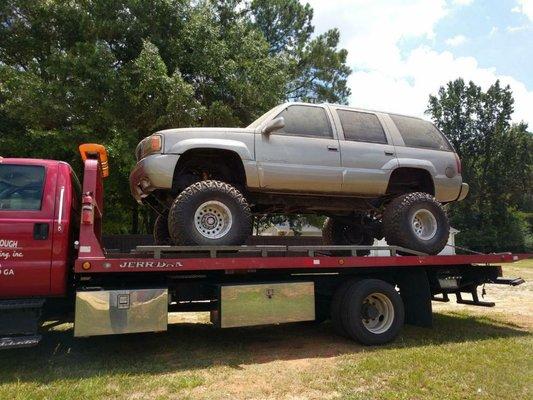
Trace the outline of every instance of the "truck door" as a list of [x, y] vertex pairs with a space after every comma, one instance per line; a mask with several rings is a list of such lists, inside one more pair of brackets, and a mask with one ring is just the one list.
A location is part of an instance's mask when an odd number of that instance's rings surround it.
[[342, 178], [340, 167], [340, 158], [339, 143], [332, 126], [330, 117], [326, 108], [322, 106], [306, 105], [291, 105], [272, 118], [283, 117], [285, 121], [285, 127], [269, 134], [256, 134], [256, 156], [261, 187], [267, 190], [276, 191], [299, 192], [339, 192]]
[[10, 298], [49, 295], [50, 289], [51, 258], [52, 246], [52, 222], [55, 200], [55, 185], [57, 177], [57, 164], [38, 164], [33, 162], [13, 163], [0, 160], [0, 298]]
[[339, 108], [334, 112], [337, 124], [341, 127], [344, 138], [340, 140], [341, 156], [341, 163], [343, 171], [342, 192], [349, 194], [358, 194], [368, 196], [377, 196], [385, 194], [391, 172], [398, 164], [394, 146], [383, 127], [377, 114], [370, 112], [365, 112]]

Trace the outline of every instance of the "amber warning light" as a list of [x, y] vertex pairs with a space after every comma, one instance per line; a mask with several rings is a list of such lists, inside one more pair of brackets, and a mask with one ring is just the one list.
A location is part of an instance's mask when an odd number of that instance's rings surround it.
[[104, 146], [99, 144], [87, 143], [89, 144], [83, 144], [79, 146], [79, 151], [83, 161], [90, 159], [98, 159], [100, 163], [102, 172], [102, 178], [109, 176], [108, 154]]

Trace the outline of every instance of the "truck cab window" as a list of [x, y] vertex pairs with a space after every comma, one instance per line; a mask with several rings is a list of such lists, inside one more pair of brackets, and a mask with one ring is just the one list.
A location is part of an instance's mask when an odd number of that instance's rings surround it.
[[42, 198], [45, 172], [44, 166], [33, 166], [6, 164], [0, 166], [0, 211], [6, 210], [21, 211], [33, 211], [40, 210]]
[[294, 106], [290, 106], [275, 117], [283, 117], [285, 121], [285, 127], [275, 132], [276, 133], [284, 133], [290, 135], [318, 137], [332, 138], [332, 129], [327, 115], [323, 107], [304, 106], [296, 105]]

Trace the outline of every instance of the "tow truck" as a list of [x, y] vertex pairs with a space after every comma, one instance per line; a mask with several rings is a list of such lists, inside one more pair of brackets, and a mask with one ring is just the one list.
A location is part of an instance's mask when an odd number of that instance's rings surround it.
[[70, 165], [62, 161], [8, 158], [0, 159], [0, 349], [35, 346], [41, 341], [40, 325], [47, 320], [74, 322], [73, 334], [77, 337], [163, 331], [167, 329], [169, 312], [189, 312], [208, 311], [215, 327], [226, 328], [330, 319], [335, 332], [366, 345], [377, 345], [389, 342], [397, 336], [404, 323], [427, 327], [432, 326], [432, 301], [448, 301], [453, 294], [459, 303], [491, 307], [495, 304], [480, 300], [477, 287], [486, 283], [512, 285], [523, 283], [522, 279], [503, 278], [501, 264], [529, 258], [528, 254], [510, 254], [428, 255], [395, 246], [379, 247], [388, 252], [387, 256], [357, 256], [357, 251], [370, 248], [366, 246], [162, 246], [139, 246], [125, 255], [104, 249], [102, 238], [102, 227], [104, 204], [104, 180], [109, 174], [106, 148], [97, 144], [83, 144], [79, 148], [83, 162], [83, 186]]

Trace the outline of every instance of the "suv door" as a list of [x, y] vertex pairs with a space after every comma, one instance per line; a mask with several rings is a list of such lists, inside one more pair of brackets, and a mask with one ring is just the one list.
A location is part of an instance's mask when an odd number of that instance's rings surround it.
[[394, 147], [377, 114], [372, 112], [358, 111], [342, 108], [335, 108], [335, 117], [344, 138], [340, 140], [341, 156], [341, 164], [343, 171], [342, 192], [367, 196], [376, 196], [385, 194], [391, 172], [398, 165]]
[[8, 164], [0, 162], [0, 297], [36, 296], [48, 295], [50, 291], [51, 258], [52, 246], [52, 220], [54, 211], [56, 170], [58, 166]]
[[255, 137], [256, 149], [256, 159], [259, 173], [260, 187], [271, 191], [308, 192], [316, 193], [325, 192], [340, 192], [342, 177], [340, 167], [340, 160], [339, 143], [332, 126], [329, 110], [322, 106], [308, 105], [290, 105], [272, 118], [284, 117], [286, 127], [268, 134], [257, 133]]

